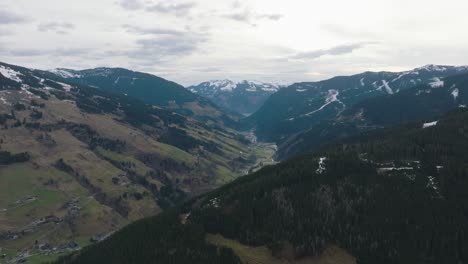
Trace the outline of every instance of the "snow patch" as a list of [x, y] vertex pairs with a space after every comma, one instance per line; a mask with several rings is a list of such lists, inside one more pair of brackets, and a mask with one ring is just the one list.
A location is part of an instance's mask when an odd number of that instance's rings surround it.
[[415, 169], [412, 167], [385, 167], [383, 168], [378, 168], [378, 171], [380, 172], [384, 172], [399, 171], [411, 170]]
[[14, 81], [18, 82], [22, 82], [22, 81], [19, 77], [19, 75], [23, 75], [22, 74], [18, 72], [13, 70], [13, 69], [6, 67], [2, 65], [0, 65], [0, 73], [5, 77]]
[[456, 88], [452, 91], [451, 95], [454, 97], [454, 100], [458, 100], [457, 99], [459, 95], [459, 90], [460, 89]]
[[360, 81], [361, 86], [365, 86], [364, 78], [361, 78]]
[[435, 177], [431, 176], [428, 176], [428, 181], [426, 185], [426, 187], [431, 189], [434, 190], [439, 196], [439, 187], [437, 185]]
[[325, 161], [328, 159], [325, 157], [321, 157], [318, 162], [318, 169], [316, 171], [317, 174], [322, 174], [325, 170], [326, 172]]
[[447, 68], [446, 67], [437, 65], [430, 64], [419, 68], [414, 69], [417, 70], [425, 70], [430, 72], [435, 71], [443, 72], [447, 70]]
[[433, 77], [435, 78], [432, 78], [430, 83], [429, 84], [432, 88], [436, 88], [443, 87], [444, 85], [444, 81], [443, 81], [439, 78], [437, 77]]
[[334, 102], [337, 102], [343, 105], [344, 109], [346, 106], [346, 105], [338, 99], [339, 91], [334, 89], [330, 89], [332, 90], [328, 90], [328, 94], [325, 100], [325, 104], [323, 105], [318, 109], [308, 113], [302, 116], [309, 116], [324, 109], [327, 106]]
[[4, 97], [0, 97], [0, 102], [6, 105], [11, 105]]
[[66, 79], [69, 78], [81, 78], [82, 76], [71, 71], [66, 69], [53, 69], [49, 71], [61, 77]]
[[297, 92], [304, 92], [308, 90], [305, 89], [296, 89]]
[[432, 127], [437, 125], [438, 121], [434, 121], [434, 122], [425, 123], [423, 124], [423, 128], [427, 128]]
[[[377, 88], [377, 90], [381, 91], [383, 87], [384, 89], [385, 87], [386, 92], [389, 94], [394, 94], [394, 92], [386, 80], [382, 80], [382, 85]], [[374, 86], [375, 88], [375, 85]]]

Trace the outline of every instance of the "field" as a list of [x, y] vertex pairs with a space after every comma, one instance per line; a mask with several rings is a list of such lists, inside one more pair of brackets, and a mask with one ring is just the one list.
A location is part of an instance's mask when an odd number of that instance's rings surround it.
[[224, 247], [232, 249], [234, 252], [241, 260], [245, 264], [356, 264], [356, 259], [343, 250], [338, 247], [331, 245], [327, 248], [321, 256], [317, 257], [308, 257], [300, 259], [283, 259], [275, 258], [267, 247], [263, 246], [259, 247], [252, 247], [244, 245], [234, 240], [227, 239], [219, 235], [214, 235], [210, 234], [205, 237], [207, 242], [220, 247]]

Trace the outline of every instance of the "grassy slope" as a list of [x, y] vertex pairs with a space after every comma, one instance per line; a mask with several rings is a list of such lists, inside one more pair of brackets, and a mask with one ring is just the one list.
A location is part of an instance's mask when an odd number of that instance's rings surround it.
[[[7, 248], [12, 252], [32, 246], [35, 240], [56, 245], [71, 241], [81, 241], [79, 246], [84, 246], [92, 235], [109, 233], [137, 219], [159, 213], [161, 209], [154, 198], [145, 195], [141, 200], [129, 198], [124, 202], [130, 209], [128, 217], [123, 217], [110, 207], [98, 202], [90, 191], [79, 184], [74, 177], [53, 167], [57, 160], [62, 159], [77, 172], [87, 178], [92, 185], [100, 189], [110, 198], [117, 199], [126, 193], [142, 193], [149, 192], [143, 186], [132, 183], [128, 185], [117, 185], [112, 183], [112, 178], [125, 173], [113, 163], [124, 161], [134, 163], [136, 172], [143, 176], [151, 169], [137, 158], [140, 153], [156, 154], [160, 158], [172, 160], [179, 164], [183, 163], [192, 168], [191, 173], [172, 171], [167, 173], [171, 180], [179, 180], [179, 188], [190, 194], [196, 194], [212, 189], [241, 175], [248, 167], [248, 163], [236, 168], [230, 165], [229, 161], [238, 156], [240, 151], [246, 153], [250, 150], [247, 145], [234, 139], [232, 135], [214, 132], [201, 127], [194, 122], [183, 129], [205, 141], [212, 141], [222, 146], [222, 155], [207, 152], [205, 156], [198, 156], [197, 152], [188, 152], [167, 144], [158, 142], [156, 137], [128, 124], [116, 121], [116, 116], [112, 114], [93, 114], [81, 112], [74, 102], [66, 100], [59, 100], [52, 96], [47, 101], [20, 91], [8, 91], [0, 94], [8, 102], [20, 102], [30, 108], [23, 111], [15, 111], [16, 119], [34, 122], [30, 116], [33, 109], [43, 112], [43, 117], [38, 121], [42, 124], [54, 124], [61, 120], [78, 124], [84, 124], [94, 129], [101, 137], [127, 141], [126, 148], [119, 153], [101, 148], [92, 149], [65, 129], [42, 131], [26, 128], [25, 126], [13, 127], [13, 121], [8, 121], [8, 129], [2, 128], [0, 150], [9, 151], [14, 153], [29, 152], [32, 158], [26, 163], [0, 166], [0, 210], [4, 208], [9, 210], [0, 212], [0, 233], [7, 231], [18, 232], [37, 219], [51, 215], [63, 218], [67, 215], [67, 210], [62, 208], [64, 204], [74, 198], [78, 198], [81, 210], [78, 216], [72, 218], [71, 224], [60, 224], [57, 228], [49, 224], [39, 227], [17, 240], [0, 239], [0, 247]], [[38, 200], [31, 203], [15, 207], [15, 201], [29, 196], [37, 196]], [[10, 113], [13, 105], [0, 102], [0, 113]], [[183, 184], [184, 179], [207, 179], [196, 184]], [[160, 188], [166, 184], [158, 180], [147, 177], [148, 181]], [[30, 99], [46, 104], [44, 108], [30, 106]], [[50, 144], [37, 139], [46, 135]], [[237, 132], [227, 129], [231, 134]], [[210, 171], [203, 168], [215, 168]]]

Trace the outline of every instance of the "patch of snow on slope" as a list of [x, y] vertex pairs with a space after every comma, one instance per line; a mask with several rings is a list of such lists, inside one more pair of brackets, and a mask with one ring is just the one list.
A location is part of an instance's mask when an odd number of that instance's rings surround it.
[[325, 161], [328, 159], [325, 157], [321, 157], [319, 160], [318, 165], [318, 169], [316, 171], [317, 174], [322, 174], [325, 170], [326, 172]]
[[438, 121], [433, 121], [435, 122], [431, 122], [423, 124], [423, 128], [427, 128], [432, 127], [437, 125]]
[[435, 177], [432, 176], [428, 176], [428, 181], [426, 185], [426, 187], [431, 189], [435, 191], [436, 194], [440, 196], [439, 190], [439, 186], [438, 188]]
[[454, 97], [454, 100], [458, 100], [457, 99], [459, 95], [459, 90], [460, 89], [456, 88], [452, 91], [451, 95]]
[[365, 86], [364, 78], [361, 78], [360, 81], [361, 86]]
[[435, 78], [432, 78], [430, 83], [429, 84], [432, 88], [436, 88], [443, 87], [444, 85], [444, 81], [443, 81], [439, 78], [437, 77], [433, 77]]
[[1, 102], [6, 105], [11, 105], [4, 97], [0, 97], [0, 102]]
[[384, 86], [387, 92], [387, 93], [392, 94], [394, 93], [392, 89], [389, 85], [387, 81], [386, 80], [382, 80]]
[[391, 83], [399, 80], [405, 76], [410, 75], [419, 75], [419, 72], [415, 71], [407, 71], [400, 74], [400, 75], [391, 81]]
[[49, 71], [63, 78], [80, 78], [81, 76], [82, 75], [76, 74], [68, 70], [64, 69], [53, 69]]
[[237, 87], [237, 83], [233, 82], [229, 80], [214, 80], [207, 82], [207, 83], [210, 88], [215, 88], [219, 89], [223, 91], [231, 91]]
[[251, 92], [256, 92], [257, 90], [257, 86], [253, 83], [248, 83], [247, 81], [248, 85], [248, 89], [247, 87], [246, 91]]
[[23, 74], [17, 72], [10, 68], [8, 68], [2, 65], [0, 65], [0, 73], [5, 77], [14, 81], [18, 82], [22, 82], [22, 81], [18, 76]]
[[392, 94], [394, 93], [392, 89], [389, 85], [387, 81], [386, 80], [382, 80], [383, 85], [380, 87], [378, 88], [383, 88], [381, 87], [385, 88], [385, 89], [388, 94]]
[[443, 66], [433, 65], [434, 64], [430, 64], [419, 68], [416, 68], [416, 70], [420, 70], [433, 71], [437, 71], [442, 72], [447, 70], [447, 68]]
[[338, 99], [339, 91], [332, 89], [330, 90], [328, 90], [328, 94], [325, 101], [325, 104], [323, 105], [318, 109], [308, 113], [303, 116], [309, 116], [315, 113], [324, 109], [325, 107], [334, 102], [338, 102], [344, 106], [342, 107], [346, 107], [346, 105]]
[[304, 92], [308, 90], [305, 89], [296, 89], [297, 92]]

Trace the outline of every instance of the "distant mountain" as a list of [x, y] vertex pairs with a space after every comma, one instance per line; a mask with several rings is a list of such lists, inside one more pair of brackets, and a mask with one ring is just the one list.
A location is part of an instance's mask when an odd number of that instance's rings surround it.
[[[406, 90], [419, 85], [427, 84], [435, 88], [443, 85], [443, 78], [450, 76], [468, 73], [468, 67], [461, 67], [429, 65], [409, 71], [395, 73], [389, 72], [366, 72], [358, 75], [337, 77], [328, 80], [317, 82], [297, 83], [279, 91], [271, 96], [257, 112], [244, 120], [247, 127], [255, 128], [256, 133], [260, 140], [273, 141], [277, 142], [280, 149], [279, 153], [281, 157], [282, 148], [291, 150], [291, 145], [300, 146], [303, 140], [302, 135], [310, 131], [314, 131], [315, 136], [322, 144], [328, 142], [325, 138], [336, 138], [345, 137], [353, 133], [354, 129], [340, 120], [341, 115], [358, 104], [372, 98], [380, 97], [385, 98], [394, 95], [405, 94]], [[347, 130], [332, 130], [331, 126], [347, 127]], [[382, 108], [389, 107], [382, 99], [380, 103]], [[297, 153], [296, 151], [287, 151], [290, 153], [284, 157]], [[379, 111], [373, 114], [378, 115]]]
[[[148, 81], [147, 89], [163, 89], [154, 85], [155, 77], [119, 70], [102, 69], [80, 72], [67, 72], [70, 76], [57, 76], [57, 72], [53, 73], [0, 63], [0, 248], [9, 248], [7, 252], [0, 252], [10, 262], [17, 253], [27, 252], [38, 257], [77, 249], [100, 239], [135, 220], [156, 214], [195, 195], [208, 191], [242, 175], [257, 163], [255, 150], [243, 134], [223, 125], [211, 126], [173, 111], [153, 105], [115, 91], [116, 88], [126, 89], [123, 84], [132, 79], [122, 77], [114, 87], [110, 83], [114, 76], [133, 76], [140, 78], [141, 86], [129, 86], [128, 91], [135, 89], [140, 92]], [[199, 97], [172, 83], [161, 80], [168, 90], [181, 91], [178, 104]], [[111, 89], [95, 88], [76, 82], [81, 80]]]
[[357, 122], [363, 126], [390, 126], [409, 122], [420, 119], [428, 119], [442, 114], [452, 109], [459, 107], [463, 108], [468, 105], [468, 73], [432, 80], [428, 84], [416, 86], [396, 94], [377, 97], [367, 99], [352, 106], [341, 113], [341, 120], [345, 120]]
[[249, 115], [258, 110], [269, 97], [274, 93], [278, 91], [286, 85], [283, 85], [253, 81], [246, 81], [236, 82], [229, 80], [216, 80], [214, 81], [204, 82], [198, 85], [187, 87], [187, 89], [194, 93], [210, 99], [222, 108], [244, 115]]
[[56, 69], [51, 71], [52, 73], [66, 81], [97, 88], [134, 97], [148, 103], [162, 107], [197, 119], [209, 123], [223, 123], [227, 125], [234, 126], [236, 117], [230, 116], [226, 114], [218, 107], [210, 101], [189, 91], [182, 86], [178, 84], [150, 74], [138, 72], [120, 68], [97, 68], [85, 70]]
[[441, 117], [437, 122], [419, 122], [392, 129], [378, 130], [327, 148], [313, 154], [301, 156], [274, 166], [267, 167], [254, 174], [243, 177], [215, 191], [197, 198], [174, 210], [130, 225], [102, 242], [70, 256], [65, 257], [56, 263], [80, 264], [107, 263], [150, 263], [157, 259], [159, 263], [183, 264], [222, 263], [337, 263], [344, 264], [367, 263], [438, 263], [455, 264], [468, 262], [468, 216], [465, 212], [468, 207], [468, 173], [466, 169], [468, 157], [468, 110], [459, 109]]

